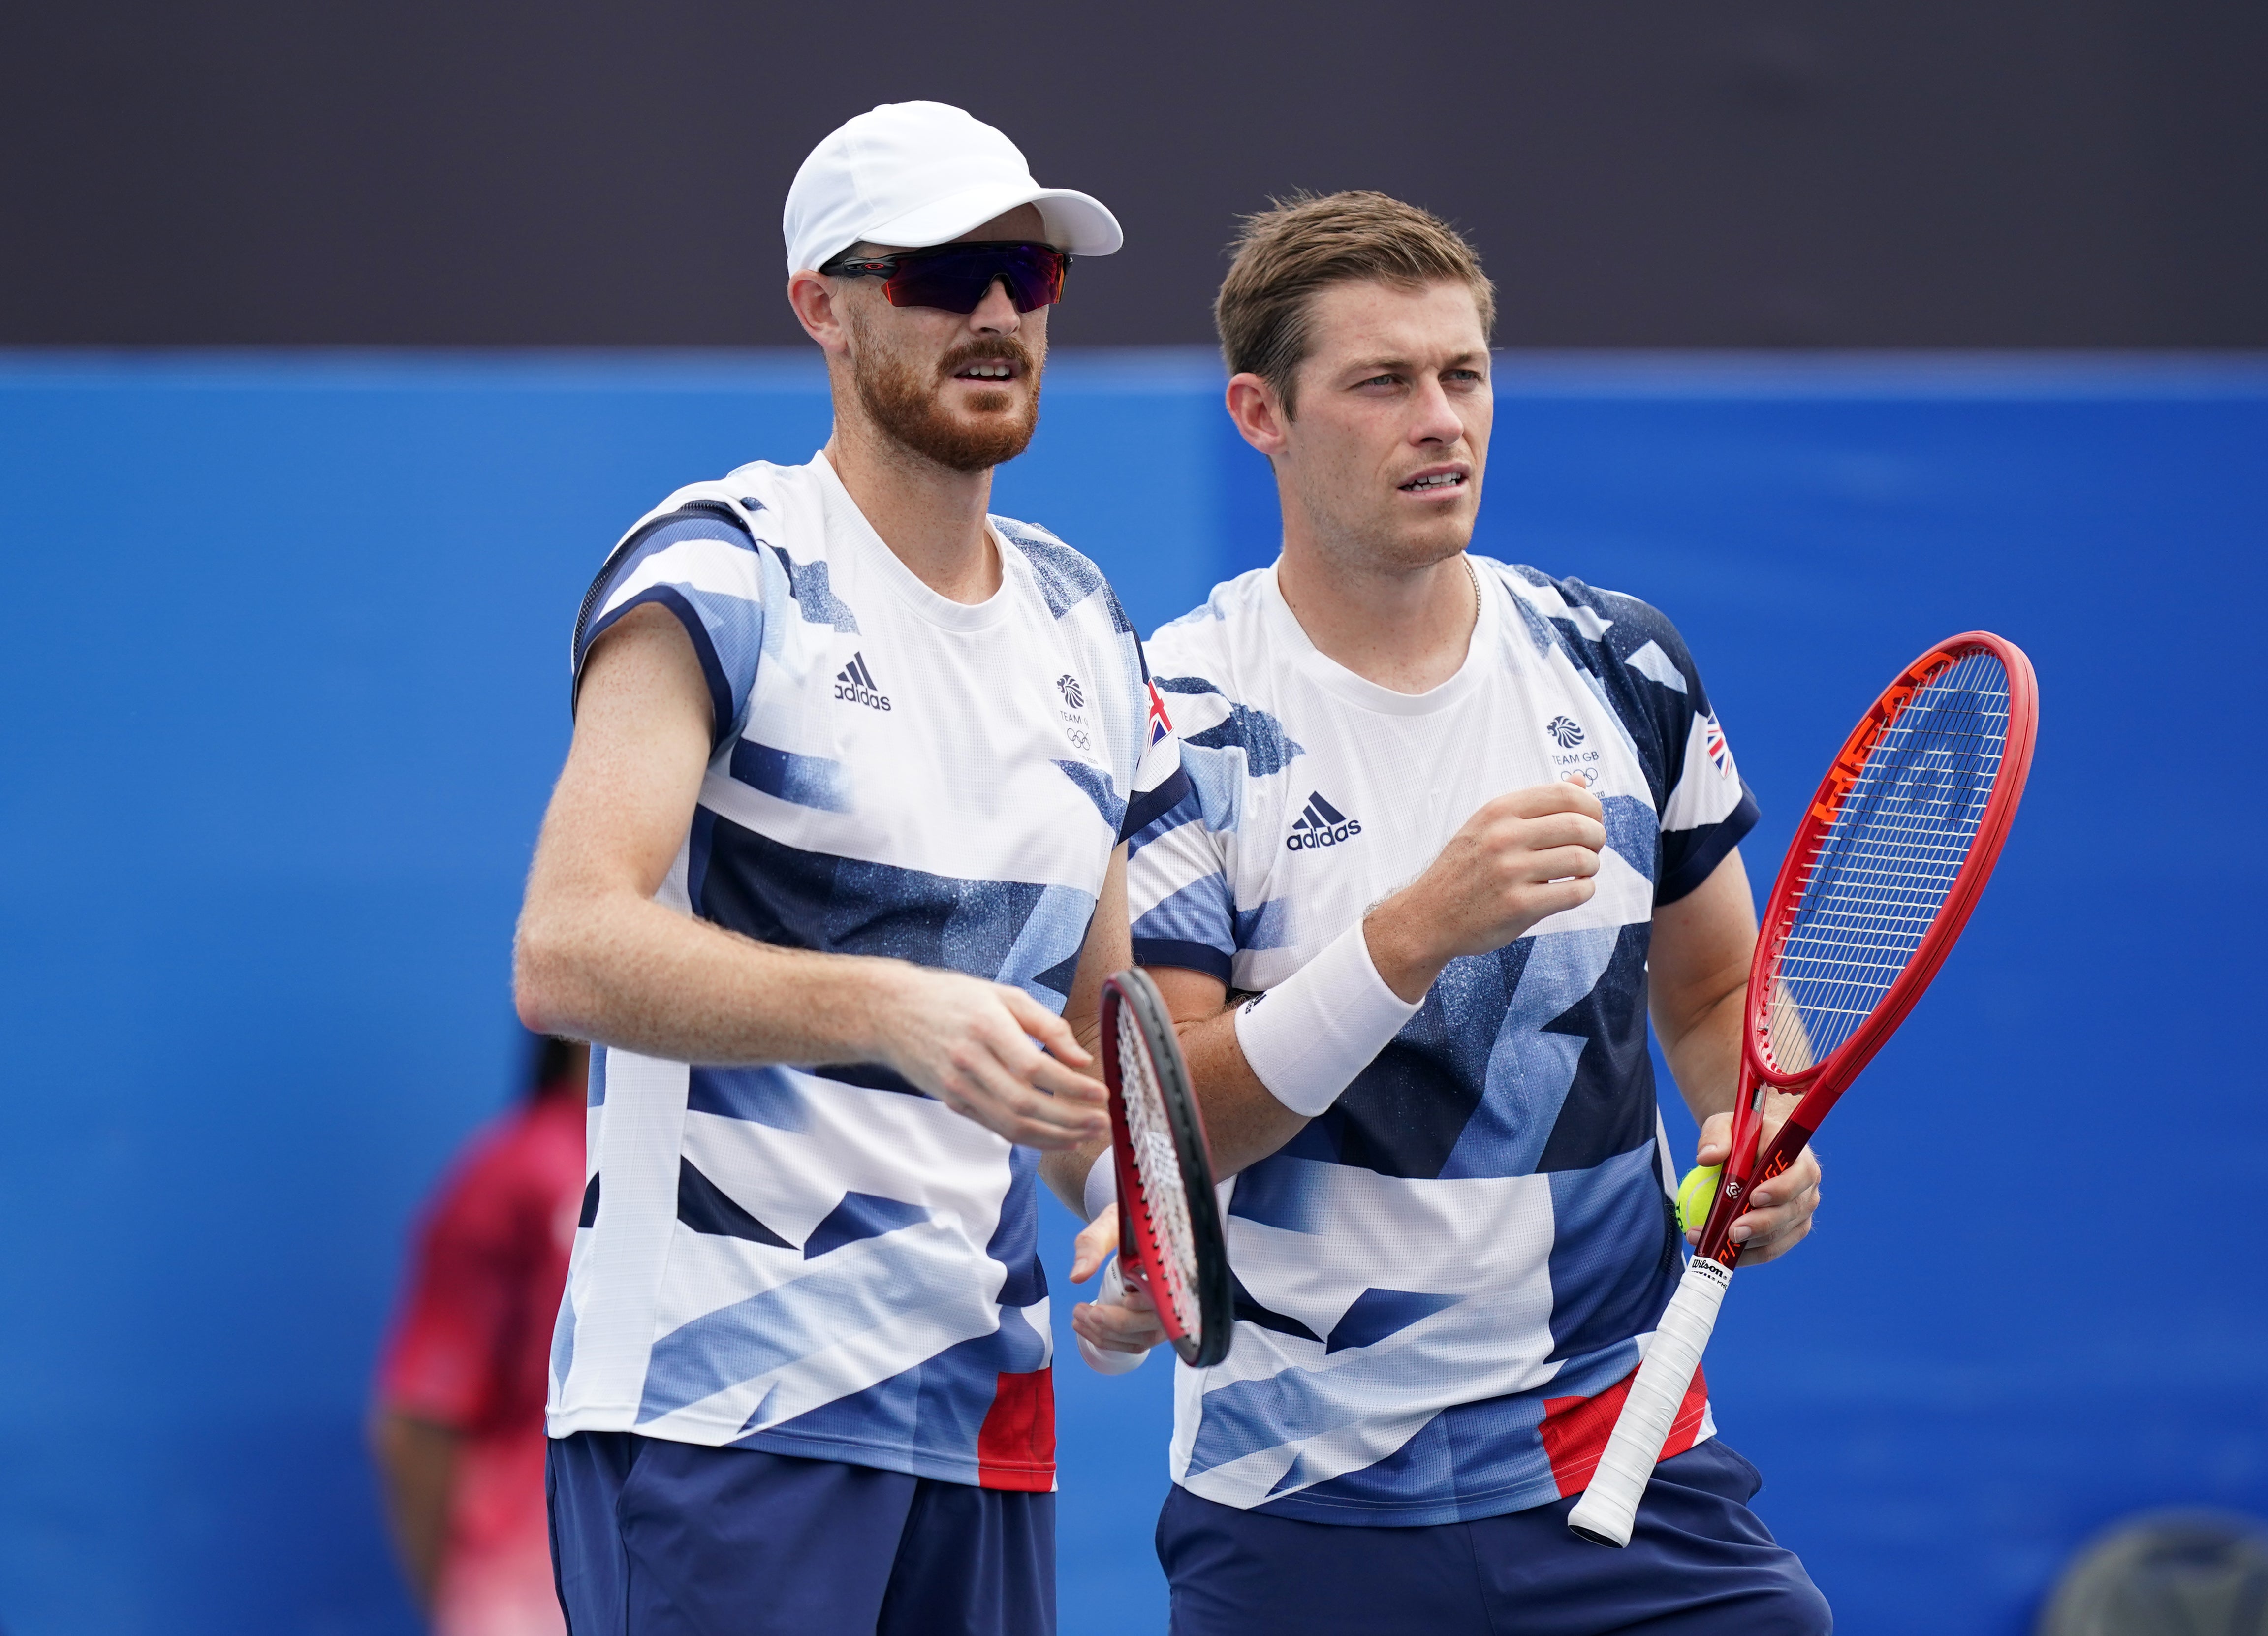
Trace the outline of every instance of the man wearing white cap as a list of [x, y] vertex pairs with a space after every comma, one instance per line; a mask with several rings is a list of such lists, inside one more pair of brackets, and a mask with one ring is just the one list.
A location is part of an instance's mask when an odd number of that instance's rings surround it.
[[519, 1008], [534, 1027], [593, 1040], [586, 1185], [551, 1358], [549, 1489], [560, 1595], [576, 1632], [1044, 1632], [1053, 1631], [1053, 1407], [1045, 1280], [1036, 1255], [1036, 1152], [1070, 1147], [1103, 1127], [1103, 1091], [1086, 1071], [1101, 978], [1130, 962], [1121, 836], [1170, 746], [1130, 626], [1094, 566], [1042, 529], [986, 513], [992, 470], [1033, 435], [1049, 315], [1072, 256], [1116, 251], [1118, 225], [1092, 197], [1039, 186], [1008, 139], [956, 108], [914, 102], [875, 108], [829, 136], [801, 166], [785, 204], [789, 303], [827, 359], [836, 421], [826, 447], [802, 466], [756, 461], [672, 494], [617, 544], [586, 596], [573, 639], [576, 732], [533, 865], [516, 952]]

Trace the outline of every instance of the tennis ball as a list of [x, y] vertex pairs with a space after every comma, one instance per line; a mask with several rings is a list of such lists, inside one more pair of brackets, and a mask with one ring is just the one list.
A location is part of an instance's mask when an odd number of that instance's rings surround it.
[[1696, 1167], [1685, 1175], [1678, 1190], [1676, 1204], [1680, 1229], [1689, 1231], [1700, 1227], [1705, 1220], [1714, 1200], [1722, 1166]]

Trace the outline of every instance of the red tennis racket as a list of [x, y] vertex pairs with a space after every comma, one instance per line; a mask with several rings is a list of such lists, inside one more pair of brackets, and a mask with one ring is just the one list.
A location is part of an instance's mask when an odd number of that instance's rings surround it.
[[[1569, 1517], [1574, 1533], [1604, 1544], [1627, 1545], [1636, 1510], [1709, 1338], [1741, 1250], [1727, 1235], [1755, 1186], [1784, 1172], [1798, 1157], [1836, 1102], [1914, 1006], [1958, 938], [2000, 851], [2029, 772], [2036, 726], [2036, 689], [2030, 662], [2015, 645], [1986, 632], [1969, 632], [1934, 645], [1900, 674], [1851, 733], [1797, 829], [1771, 892], [1749, 976], [1742, 1066], [1727, 1158], [1696, 1251], [1650, 1345], [1588, 1489]], [[1764, 1098], [1774, 1091], [1802, 1098], [1759, 1154]]]
[[1225, 1236], [1203, 1123], [1168, 1011], [1148, 975], [1133, 969], [1106, 980], [1101, 998], [1101, 1038], [1119, 1205], [1121, 1277], [1148, 1296], [1180, 1358], [1195, 1367], [1208, 1367], [1227, 1357], [1233, 1333], [1233, 1288]]

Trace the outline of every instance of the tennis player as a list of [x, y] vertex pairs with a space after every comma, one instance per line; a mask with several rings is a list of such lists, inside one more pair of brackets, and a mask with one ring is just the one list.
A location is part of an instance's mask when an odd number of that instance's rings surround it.
[[1023, 451], [1035, 429], [1049, 317], [1071, 256], [1116, 251], [1121, 230], [1095, 199], [1038, 185], [1008, 139], [954, 107], [913, 102], [874, 108], [827, 137], [799, 170], [784, 207], [789, 303], [827, 360], [835, 419], [827, 446], [800, 466], [757, 461], [674, 493], [623, 536], [589, 590], [573, 639], [576, 732], [537, 846], [518, 940], [518, 996], [533, 1026], [594, 1039], [586, 1188], [550, 1360], [549, 1492], [560, 1596], [577, 1634], [1052, 1632], [1054, 1440], [1048, 1301], [1036, 1247], [1035, 1149], [1068, 1146], [1106, 1125], [1086, 1049], [1103, 976], [1128, 961], [1121, 829], [1154, 718], [1138, 644], [1094, 566], [1043, 529], [986, 513], [993, 468]]
[[[1510, 1636], [1825, 1632], [1829, 1610], [1800, 1565], [1748, 1507], [1759, 1475], [1719, 1439], [1697, 1377], [1624, 1551], [1580, 1542], [1565, 1526], [1682, 1268], [1674, 1182], [1648, 1058], [1648, 1013], [1712, 1161], [1723, 1156], [1755, 914], [1736, 844], [1757, 817], [1687, 648], [1665, 617], [1639, 600], [1469, 554], [1491, 433], [1492, 288], [1466, 242], [1433, 216], [1374, 193], [1301, 200], [1252, 219], [1217, 301], [1231, 417], [1275, 469], [1284, 524], [1281, 556], [1156, 633], [1148, 657], [1181, 738], [1179, 782], [1139, 815], [1129, 875], [1135, 948], [1173, 1008], [1229, 1192], [1227, 1227], [1240, 1322], [1226, 1362], [1180, 1378], [1170, 1493], [1157, 1535], [1179, 1636], [1404, 1630]], [[1818, 1174], [1810, 1161], [1767, 1184], [1734, 1232], [1752, 1261], [1781, 1254], [1808, 1231]], [[1121, 1298], [1076, 1310], [1082, 1341], [1124, 1354], [1158, 1338], [1152, 1315]], [[1097, 1164], [1075, 1278], [1086, 1276], [1116, 1239], [1108, 1166]]]

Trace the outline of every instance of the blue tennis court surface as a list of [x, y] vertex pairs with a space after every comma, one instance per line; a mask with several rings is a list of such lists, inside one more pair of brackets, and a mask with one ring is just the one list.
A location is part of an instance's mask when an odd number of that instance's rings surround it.
[[[513, 1069], [508, 939], [535, 822], [567, 741], [567, 642], [579, 595], [617, 533], [672, 487], [755, 457], [805, 459], [828, 424], [816, 362], [799, 357], [219, 356], [188, 358], [0, 357], [0, 519], [13, 617], [0, 661], [0, 940], [8, 1091], [0, 1099], [0, 1625], [15, 1636], [371, 1636], [415, 1629], [387, 1558], [358, 1427], [410, 1209], [465, 1131], [503, 1105]], [[1929, 641], [1977, 625], [2017, 640], [2038, 666], [2043, 721], [2030, 792], [1998, 875], [1939, 984], [1828, 1128], [1820, 1233], [1789, 1261], [1739, 1280], [1708, 1360], [1721, 1427], [1766, 1473], [1759, 1510], [1809, 1564], [1850, 1635], [2016, 1636], [2063, 1559], [2094, 1529], [2139, 1507], [2199, 1501], [2268, 1513], [2268, 1293], [2255, 1247], [2268, 1117], [2251, 1026], [2264, 976], [2263, 551], [2268, 549], [2268, 364], [2223, 361], [1589, 359], [1506, 360], [1479, 549], [1648, 598], [1682, 624], [1766, 817], [1746, 851], [1760, 889], [1812, 785], [1860, 707]], [[1103, 563], [1145, 630], [1274, 549], [1265, 468], [1228, 433], [1204, 355], [1068, 357], [1050, 373], [1038, 444], [1002, 475], [996, 509], [1046, 524]], [[1171, 1374], [1161, 1359], [1118, 1382], [1088, 1375], [1067, 1345], [1069, 1219], [1050, 1203], [1062, 1403], [1062, 1597], [1067, 1636], [1161, 1630], [1165, 1602], [1149, 1539], [1165, 1478]]]

